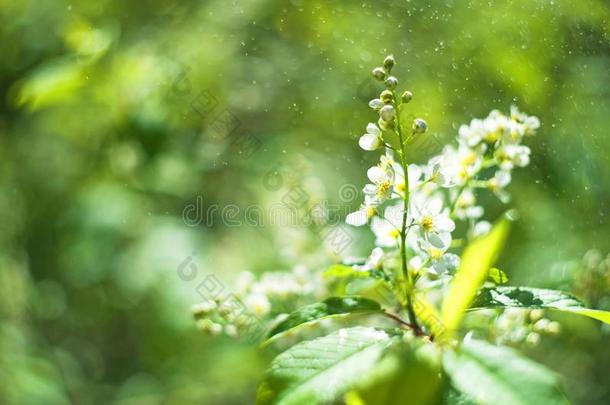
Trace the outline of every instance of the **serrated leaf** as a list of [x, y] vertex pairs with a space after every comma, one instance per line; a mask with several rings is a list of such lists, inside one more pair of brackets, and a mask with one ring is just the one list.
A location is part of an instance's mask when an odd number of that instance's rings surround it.
[[324, 403], [329, 403], [349, 390], [359, 382], [366, 378], [370, 370], [393, 340], [384, 332], [373, 328], [357, 327], [356, 328], [342, 329], [327, 336], [297, 344], [274, 359], [264, 381], [258, 389], [257, 404], [294, 405]]
[[504, 218], [495, 224], [490, 233], [480, 238], [476, 239], [467, 246], [462, 256], [460, 265], [450, 285], [448, 293], [443, 302], [441, 312], [441, 320], [446, 330], [451, 332], [457, 329], [465, 312], [470, 305], [478, 290], [482, 285], [487, 277], [489, 270], [496, 260], [507, 238], [510, 223]]
[[481, 405], [528, 405], [532, 404], [543, 405], [567, 404], [568, 402], [561, 391], [559, 378], [555, 373], [545, 367], [526, 358], [513, 349], [491, 345], [485, 342], [476, 340], [470, 340], [465, 342], [455, 351], [449, 350], [445, 353], [443, 361], [443, 368], [451, 380], [452, 386], [459, 391], [464, 393]]
[[321, 302], [305, 306], [293, 312], [285, 319], [273, 328], [269, 333], [267, 337], [269, 339], [275, 336], [295, 328], [301, 325], [309, 323], [333, 316], [350, 314], [368, 312], [377, 312], [381, 311], [381, 305], [377, 302], [373, 300], [359, 296], [345, 296], [343, 297], [330, 297]]
[[606, 323], [610, 324], [610, 312], [586, 308], [579, 299], [568, 293], [556, 290], [522, 287], [505, 287], [485, 288], [480, 291], [471, 306], [471, 310], [490, 308], [518, 307], [523, 308], [541, 308], [558, 310], [577, 314], [590, 317]]

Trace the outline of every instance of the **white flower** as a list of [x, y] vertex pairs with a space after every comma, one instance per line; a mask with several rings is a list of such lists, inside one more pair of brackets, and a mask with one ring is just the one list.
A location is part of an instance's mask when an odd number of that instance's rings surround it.
[[460, 261], [459, 256], [451, 253], [446, 253], [451, 243], [451, 239], [449, 234], [444, 234], [443, 236], [433, 235], [426, 239], [420, 239], [418, 242], [418, 255], [413, 258], [409, 264], [417, 271], [426, 270], [431, 273], [439, 275], [442, 274], [453, 273], [459, 265]]
[[483, 126], [484, 130], [483, 135], [483, 140], [490, 144], [494, 144], [500, 140], [501, 140], [507, 127], [508, 123], [508, 119], [499, 110], [494, 110], [490, 112], [488, 117], [483, 120]]
[[389, 206], [384, 210], [383, 218], [378, 217], [374, 217], [371, 222], [371, 228], [376, 236], [376, 245], [383, 247], [396, 247], [399, 240], [402, 221], [403, 209], [404, 205], [402, 201], [397, 204]]
[[471, 178], [478, 172], [482, 164], [482, 156], [485, 150], [485, 145], [481, 145], [473, 150], [465, 145], [460, 144], [457, 149], [451, 146], [445, 147], [441, 156], [433, 162], [440, 165], [438, 171], [442, 174], [442, 178], [445, 187], [465, 184]]
[[425, 181], [427, 181], [439, 185], [443, 187], [451, 187], [454, 185], [451, 181], [450, 177], [445, 175], [447, 171], [443, 165], [444, 163], [444, 155], [439, 155], [430, 159], [427, 165], [423, 169]]
[[369, 123], [366, 128], [367, 133], [361, 136], [359, 140], [359, 146], [363, 149], [368, 151], [372, 151], [380, 148], [383, 144], [382, 134], [381, 131], [377, 125], [373, 123]]
[[507, 127], [504, 136], [506, 142], [511, 143], [519, 143], [522, 139], [525, 134], [525, 127], [521, 123], [511, 120], [507, 122]]
[[463, 220], [465, 219], [472, 218], [474, 219], [479, 218], [483, 215], [484, 211], [482, 206], [476, 205], [476, 198], [472, 189], [466, 187], [460, 194], [457, 198], [455, 205], [455, 213], [458, 218]]
[[271, 309], [271, 305], [267, 297], [263, 294], [249, 294], [245, 299], [245, 304], [251, 312], [255, 315], [259, 316], [263, 316], [269, 313]]
[[411, 199], [412, 202], [410, 210], [411, 220], [419, 229], [423, 235], [427, 237], [431, 234], [441, 235], [441, 238], [445, 238], [445, 234], [450, 234], [455, 228], [455, 223], [448, 217], [447, 210], [443, 210], [443, 203], [441, 199], [436, 197], [428, 199], [420, 199], [418, 202], [416, 198]]
[[477, 145], [482, 141], [484, 133], [483, 121], [479, 119], [473, 119], [469, 125], [461, 125], [458, 131], [458, 140], [463, 143], [470, 147], [473, 147]]
[[510, 170], [516, 166], [519, 167], [524, 167], [528, 165], [530, 161], [530, 150], [527, 146], [515, 144], [506, 144], [495, 151], [494, 156], [501, 169], [506, 170]]
[[499, 198], [502, 203], [508, 203], [510, 199], [510, 194], [504, 189], [511, 181], [511, 176], [510, 172], [503, 170], [498, 170], [494, 175], [494, 177], [488, 180], [487, 185], [490, 190]]
[[[394, 179], [393, 190], [396, 196], [403, 197], [406, 190], [406, 185], [404, 173], [402, 166], [398, 163], [394, 163], [393, 166], [394, 175]], [[408, 170], [409, 192], [418, 187], [421, 183], [421, 179], [423, 171], [421, 167], [415, 164], [409, 164], [407, 170]]]
[[382, 263], [384, 254], [383, 250], [379, 247], [375, 247], [366, 261], [363, 265], [359, 265], [351, 266], [359, 271], [367, 271], [380, 268]]
[[472, 237], [474, 238], [483, 236], [487, 234], [491, 231], [492, 225], [490, 222], [486, 221], [478, 221], [473, 228], [472, 233]]
[[380, 203], [391, 197], [394, 179], [394, 174], [391, 159], [382, 154], [380, 163], [376, 166], [371, 167], [367, 172], [367, 176], [372, 183], [373, 184], [366, 184], [363, 190], [366, 196], [367, 196], [373, 201]]
[[525, 131], [525, 135], [534, 135], [536, 131], [540, 126], [540, 122], [538, 118], [534, 116], [528, 116], [523, 123], [523, 124]]
[[365, 203], [361, 206], [359, 210], [351, 213], [347, 215], [346, 220], [346, 224], [354, 226], [362, 226], [369, 222], [367, 221], [374, 216], [377, 212], [377, 202], [373, 200], [370, 196], [365, 196]]

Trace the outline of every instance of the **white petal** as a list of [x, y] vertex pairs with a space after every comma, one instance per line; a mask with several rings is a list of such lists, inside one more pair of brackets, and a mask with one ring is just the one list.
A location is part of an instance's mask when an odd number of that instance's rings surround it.
[[376, 150], [377, 149], [381, 146], [381, 140], [377, 135], [373, 134], [365, 134], [360, 137], [359, 141], [359, 145], [363, 150], [372, 151]]
[[439, 198], [433, 198], [428, 201], [428, 202], [425, 207], [426, 211], [432, 215], [437, 215], [441, 212], [443, 204], [442, 200]]
[[511, 181], [511, 176], [510, 172], [502, 170], [496, 172], [494, 177], [495, 177], [498, 187], [503, 188], [507, 186]]
[[450, 246], [451, 244], [452, 238], [450, 233], [440, 233], [436, 234], [430, 234], [429, 236], [429, 240], [431, 244], [435, 247], [443, 250], [447, 250]]
[[410, 188], [413, 188], [417, 186], [422, 174], [422, 170], [420, 166], [413, 164], [408, 166], [408, 176]]
[[367, 172], [367, 175], [371, 182], [375, 183], [373, 184], [378, 184], [382, 183], [388, 179], [388, 177], [385, 171], [379, 167], [378, 166], [374, 166], [370, 168], [369, 168]]
[[473, 206], [466, 209], [466, 217], [469, 218], [475, 218], [473, 219], [479, 218], [484, 215], [484, 211], [483, 207], [479, 206]]
[[366, 211], [362, 210], [358, 210], [360, 211], [353, 212], [347, 215], [346, 219], [346, 223], [349, 225], [356, 226], [361, 226], [365, 225], [368, 221], [367, 215]]
[[454, 221], [449, 218], [448, 216], [440, 215], [434, 219], [434, 224], [436, 229], [441, 232], [451, 232], [455, 230], [455, 225]]
[[[376, 195], [377, 191], [377, 187], [373, 184], [366, 184], [363, 189], [364, 194], [368, 196], [372, 196]], [[365, 199], [366, 201], [366, 196]]]
[[381, 133], [380, 129], [378, 128], [376, 124], [372, 123], [369, 123], [366, 128], [367, 132], [367, 133], [372, 134], [379, 136]]

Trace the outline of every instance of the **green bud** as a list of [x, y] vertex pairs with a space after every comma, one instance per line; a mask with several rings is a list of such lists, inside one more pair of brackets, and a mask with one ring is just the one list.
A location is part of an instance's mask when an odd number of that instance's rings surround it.
[[378, 126], [383, 130], [392, 130], [394, 127], [394, 120], [388, 121], [384, 121], [384, 120], [380, 118], [378, 121]]
[[384, 63], [383, 64], [385, 69], [389, 72], [391, 71], [395, 64], [395, 60], [393, 56], [394, 55], [389, 55], [384, 59]]
[[392, 103], [393, 99], [393, 95], [391, 91], [387, 90], [385, 90], [381, 92], [380, 97], [383, 103], [387, 104]]
[[427, 125], [426, 121], [420, 118], [418, 118], [414, 120], [412, 128], [415, 133], [422, 134], [426, 132], [427, 130]]
[[412, 99], [413, 95], [410, 91], [406, 91], [402, 94], [401, 99], [403, 103], [409, 103]]
[[397, 77], [391, 76], [385, 80], [385, 84], [388, 89], [393, 90], [397, 87], [398, 83]]
[[394, 108], [392, 105], [386, 104], [385, 106], [381, 108], [380, 112], [380, 116], [382, 120], [388, 122], [388, 121], [392, 121], [395, 117], [396, 113]]
[[383, 81], [385, 79], [386, 75], [386, 73], [383, 68], [379, 67], [377, 67], [373, 69], [372, 72], [373, 77], [379, 81]]

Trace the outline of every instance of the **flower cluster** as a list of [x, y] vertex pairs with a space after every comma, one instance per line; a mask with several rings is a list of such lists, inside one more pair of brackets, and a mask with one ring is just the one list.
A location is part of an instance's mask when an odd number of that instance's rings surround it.
[[[367, 151], [383, 150], [378, 163], [366, 172], [370, 183], [364, 187], [364, 201], [359, 210], [348, 215], [346, 221], [349, 225], [360, 226], [369, 223], [376, 237], [376, 246], [386, 249], [400, 248], [403, 241], [409, 258], [409, 270], [415, 274], [433, 277], [449, 274], [459, 265], [459, 257], [449, 252], [453, 242], [452, 234], [456, 227], [456, 221], [465, 221], [469, 238], [486, 234], [492, 225], [483, 219], [484, 209], [478, 202], [478, 193], [485, 190], [494, 194], [505, 204], [510, 197], [506, 189], [510, 181], [513, 168], [528, 166], [530, 159], [530, 149], [521, 142], [534, 134], [541, 124], [536, 117], [525, 115], [513, 105], [508, 116], [495, 109], [485, 119], [475, 119], [459, 128], [456, 145], [447, 145], [439, 155], [433, 157], [425, 164], [408, 163], [407, 156], [412, 140], [426, 133], [428, 126], [423, 119], [417, 118], [408, 125], [401, 121], [401, 113], [414, 96], [407, 90], [399, 97], [395, 91], [399, 81], [390, 73], [395, 64], [394, 58], [388, 55], [382, 67], [375, 68], [372, 73], [376, 79], [384, 82], [386, 88], [368, 105], [380, 115], [377, 123], [369, 123], [359, 141], [360, 147]], [[373, 254], [378, 258], [379, 252]]]
[[540, 341], [542, 335], [556, 335], [560, 332], [561, 328], [559, 323], [548, 319], [544, 317], [544, 311], [540, 309], [526, 310], [519, 308], [506, 308], [497, 318], [490, 331], [497, 344], [506, 344], [517, 345], [524, 342], [533, 346], [537, 345]]
[[294, 308], [282, 308], [287, 302], [296, 301], [300, 298], [321, 297], [325, 291], [322, 281], [311, 275], [308, 269], [303, 266], [296, 266], [292, 272], [266, 272], [258, 281], [253, 273], [245, 271], [239, 274], [234, 283], [233, 300], [208, 300], [193, 306], [192, 311], [200, 330], [211, 335], [218, 335], [224, 332], [227, 336], [234, 337], [242, 336], [254, 319], [259, 320], [270, 318], [278, 314], [278, 309], [290, 310]]

